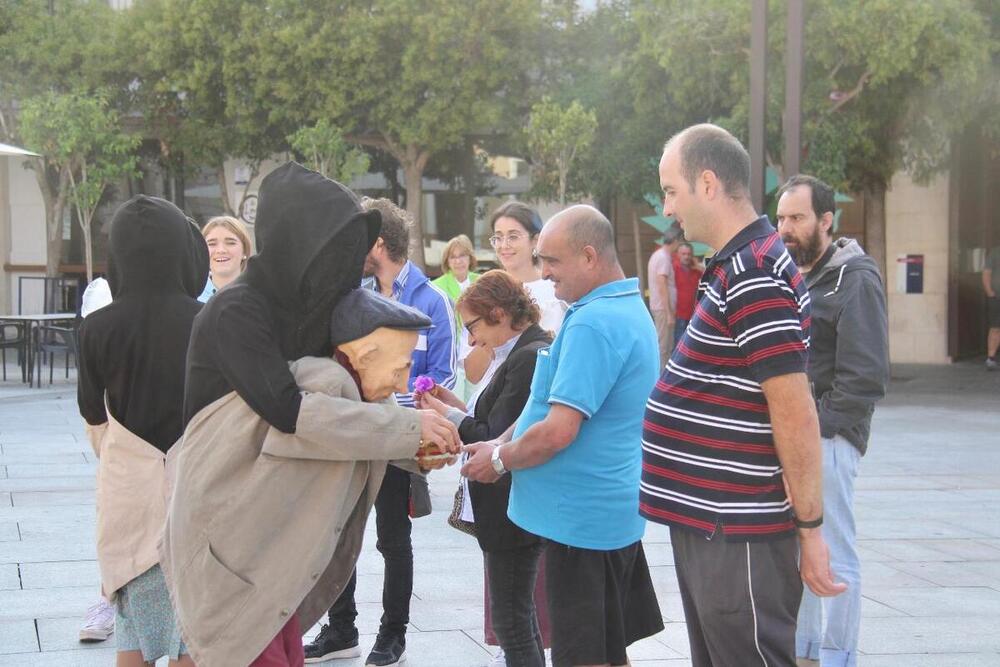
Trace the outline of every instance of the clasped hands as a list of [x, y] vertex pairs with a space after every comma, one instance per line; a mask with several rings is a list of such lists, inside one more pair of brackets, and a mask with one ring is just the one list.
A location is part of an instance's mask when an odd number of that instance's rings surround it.
[[418, 453], [417, 459], [423, 469], [437, 469], [454, 463], [456, 459], [454, 455], [446, 459], [440, 456], [442, 453], [457, 454], [464, 450], [470, 453], [470, 458], [462, 467], [461, 474], [471, 480], [488, 483], [495, 482], [499, 477], [493, 469], [490, 460], [495, 442], [479, 442], [463, 446], [452, 423], [446, 417], [449, 409], [454, 408], [465, 411], [466, 405], [451, 391], [437, 384], [430, 392], [415, 392], [414, 397], [416, 405], [421, 413], [422, 425], [426, 423], [439, 425], [442, 421], [454, 431], [456, 448], [433, 452], [438, 456], [431, 460], [421, 461], [422, 455], [428, 443], [437, 443], [441, 440], [433, 440], [423, 434], [424, 447]]
[[454, 464], [463, 447], [456, 426], [446, 418], [448, 406], [442, 400], [448, 401], [448, 405], [465, 408], [454, 394], [445, 388], [436, 385], [430, 392], [414, 392], [414, 400], [420, 416], [421, 430], [421, 445], [416, 454], [416, 459], [420, 468], [426, 471], [438, 469]]

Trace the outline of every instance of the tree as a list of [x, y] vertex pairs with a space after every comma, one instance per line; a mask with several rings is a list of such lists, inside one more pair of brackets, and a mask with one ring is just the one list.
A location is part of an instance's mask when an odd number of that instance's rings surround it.
[[254, 60], [255, 40], [247, 35], [269, 34], [280, 25], [280, 17], [269, 15], [261, 33], [249, 33], [245, 25], [268, 11], [266, 4], [237, 0], [146, 0], [127, 11], [122, 39], [128, 43], [134, 95], [152, 133], [160, 140], [162, 156], [175, 168], [187, 170], [208, 165], [216, 170], [224, 212], [235, 214], [224, 168], [226, 159], [246, 159], [251, 174], [235, 208], [239, 210], [263, 161], [287, 149], [286, 136], [300, 125], [278, 120], [284, 116], [273, 97], [260, 93], [259, 72], [246, 65]]
[[456, 2], [445, 0], [350, 0], [338, 3], [337, 20], [331, 20], [329, 3], [319, 0], [276, 0], [254, 17], [253, 31], [265, 31], [272, 37], [256, 45], [255, 60], [244, 65], [256, 72], [257, 94], [280, 100], [284, 114], [292, 116], [298, 125], [328, 118], [346, 129], [352, 142], [376, 147], [394, 156], [403, 170], [407, 209], [417, 222], [411, 236], [411, 259], [423, 266], [422, 179], [429, 160], [437, 153], [463, 144], [470, 135], [491, 133], [521, 117], [507, 112], [518, 98], [531, 63], [531, 51], [525, 42], [536, 28], [539, 12], [536, 0], [515, 0], [499, 3], [483, 0]]
[[306, 166], [334, 180], [347, 184], [358, 176], [367, 172], [371, 162], [367, 153], [360, 149], [351, 147], [345, 140], [341, 129], [323, 118], [311, 127], [303, 127], [287, 137], [288, 143], [294, 151], [304, 156]]
[[597, 118], [593, 111], [586, 109], [576, 100], [564, 108], [547, 97], [532, 108], [526, 131], [528, 148], [544, 191], [552, 191], [553, 180], [555, 186], [554, 191], [561, 205], [566, 204], [567, 179], [574, 162], [593, 142], [597, 128]]
[[125, 134], [121, 129], [120, 118], [104, 98], [82, 94], [47, 93], [24, 101], [20, 120], [22, 133], [28, 145], [41, 154], [46, 167], [56, 169], [61, 183], [68, 183], [67, 198], [74, 208], [83, 234], [88, 283], [93, 279], [93, 261], [91, 225], [94, 213], [108, 186], [134, 173], [137, 159], [134, 152], [140, 142], [138, 137]]
[[[867, 251], [884, 264], [884, 196], [891, 175], [903, 167], [924, 178], [949, 164], [949, 138], [984, 107], [981, 84], [993, 77], [990, 55], [996, 51], [996, 39], [989, 34], [991, 19], [978, 4], [969, 0], [948, 0], [899, 3], [892, 0], [810, 0], [806, 22], [806, 82], [803, 98], [804, 169], [827, 180], [836, 188], [865, 193]], [[636, 1], [640, 37], [637, 58], [657, 63], [668, 79], [660, 94], [668, 106], [681, 110], [686, 121], [714, 120], [746, 140], [749, 102], [749, 5], [741, 0], [706, 0], [701, 3]], [[769, 41], [767, 160], [783, 178], [781, 121], [784, 83], [784, 3], [771, 3]]]
[[[120, 17], [104, 0], [26, 0], [19, 2], [4, 2], [0, 8], [0, 141], [17, 144], [29, 143], [21, 131], [19, 110], [23, 100], [49, 92], [62, 93], [103, 89], [105, 98], [117, 105], [124, 103], [127, 96], [127, 79], [117, 67], [123, 61], [117, 54], [122, 42], [114, 38]], [[46, 273], [55, 276], [61, 263], [63, 216], [71, 194], [68, 173], [58, 167], [55, 161], [45, 156], [28, 164], [34, 173], [44, 203], [47, 246]]]

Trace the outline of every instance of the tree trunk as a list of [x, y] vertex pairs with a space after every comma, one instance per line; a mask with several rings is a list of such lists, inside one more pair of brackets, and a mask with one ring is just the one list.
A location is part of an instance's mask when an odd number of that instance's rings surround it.
[[886, 233], [885, 200], [886, 186], [882, 183], [868, 185], [864, 190], [864, 215], [865, 251], [876, 263], [883, 278], [883, 283], [886, 279]]
[[46, 275], [51, 278], [58, 275], [62, 257], [62, 232], [66, 182], [65, 175], [61, 175], [58, 190], [54, 190], [48, 176], [48, 171], [43, 160], [37, 159], [31, 167], [36, 176], [36, 180], [43, 199], [45, 215], [46, 235]]
[[88, 284], [93, 281], [93, 253], [91, 233], [92, 229], [91, 224], [92, 213], [86, 216], [86, 221], [81, 223], [83, 234], [87, 280]]
[[410, 233], [410, 260], [422, 270], [425, 270], [424, 240], [422, 213], [422, 176], [430, 153], [420, 151], [417, 146], [407, 146], [405, 157], [400, 161], [403, 167], [406, 196], [406, 210], [412, 216], [414, 223]]
[[216, 168], [218, 182], [220, 189], [220, 195], [222, 202], [224, 214], [235, 217], [232, 207], [231, 200], [229, 194], [224, 162]]

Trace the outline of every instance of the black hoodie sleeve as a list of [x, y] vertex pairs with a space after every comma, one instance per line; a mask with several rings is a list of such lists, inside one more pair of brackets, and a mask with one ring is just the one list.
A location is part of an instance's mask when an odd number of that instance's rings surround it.
[[79, 334], [79, 344], [80, 352], [78, 376], [78, 405], [80, 413], [87, 423], [94, 426], [107, 422], [107, 414], [104, 401], [106, 386], [101, 370], [101, 365], [98, 351], [94, 343], [94, 337], [91, 333], [86, 321], [80, 325]]
[[294, 433], [302, 399], [300, 390], [281, 352], [270, 325], [259, 308], [246, 307], [238, 302], [224, 305], [219, 311], [214, 336], [215, 354], [220, 372], [241, 398], [258, 414], [270, 424], [284, 433]]
[[845, 284], [841, 291], [846, 293], [836, 328], [836, 355], [831, 389], [818, 398], [818, 409], [821, 433], [824, 438], [831, 438], [870, 416], [876, 402], [884, 396], [889, 377], [888, 332], [886, 303], [880, 279], [870, 271], [854, 271], [852, 284]]

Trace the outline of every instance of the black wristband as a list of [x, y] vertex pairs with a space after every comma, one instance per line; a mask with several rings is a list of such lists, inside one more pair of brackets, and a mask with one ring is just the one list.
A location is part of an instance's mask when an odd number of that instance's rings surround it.
[[804, 529], [812, 529], [817, 528], [821, 526], [823, 522], [823, 516], [822, 513], [819, 517], [813, 520], [807, 521], [800, 520], [798, 517], [793, 517], [793, 521], [796, 527]]

